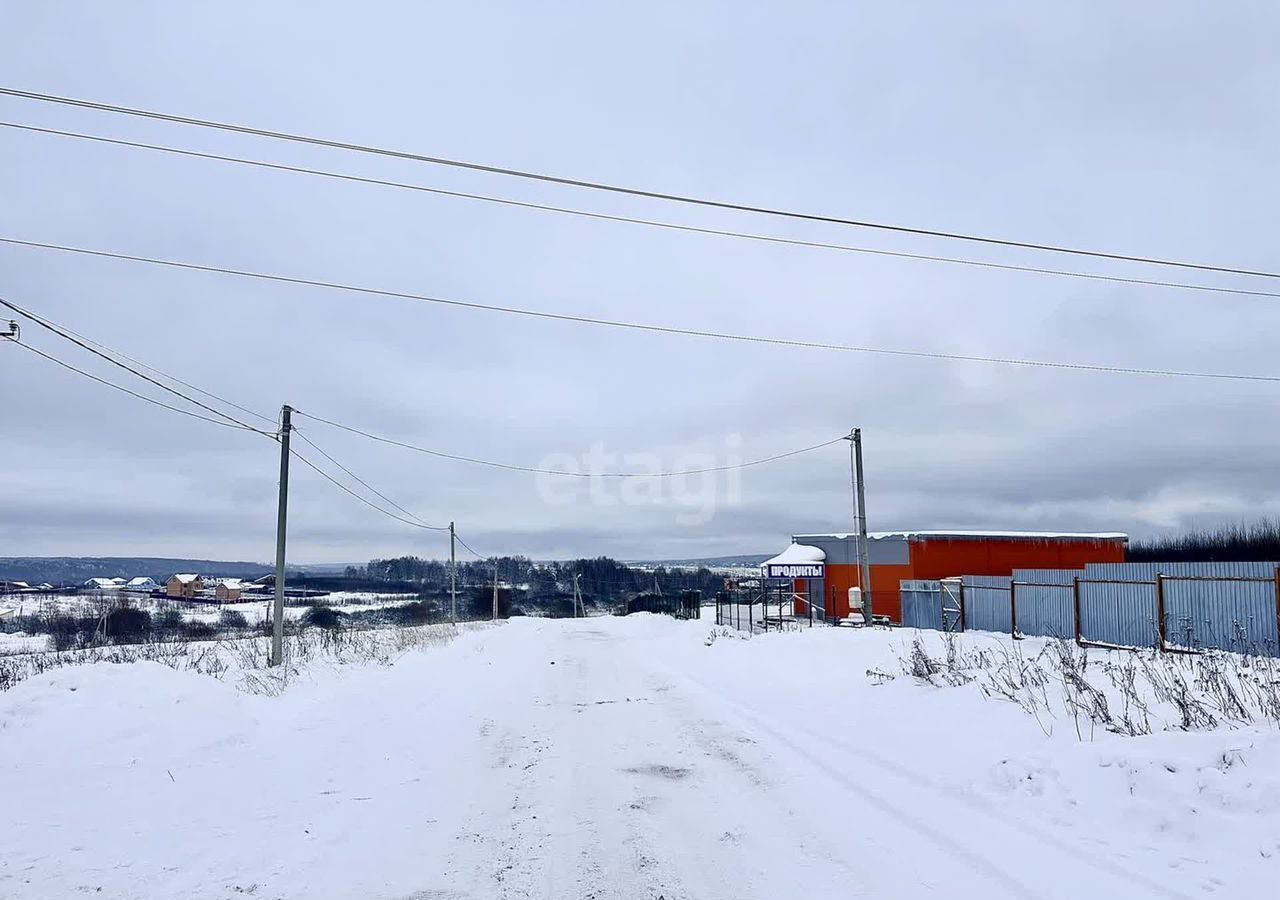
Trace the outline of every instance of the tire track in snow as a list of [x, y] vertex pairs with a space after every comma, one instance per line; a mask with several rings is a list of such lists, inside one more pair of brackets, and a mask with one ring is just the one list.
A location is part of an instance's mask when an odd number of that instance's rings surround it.
[[[1000, 882], [1020, 898], [1038, 898], [1046, 896], [1016, 878], [993, 862], [926, 821], [907, 812], [881, 794], [843, 773], [851, 759], [868, 762], [885, 774], [906, 784], [913, 790], [947, 797], [968, 809], [991, 819], [1003, 830], [1029, 835], [1086, 866], [1144, 889], [1152, 895], [1179, 900], [1192, 900], [1192, 896], [1127, 870], [1108, 860], [1100, 859], [1033, 824], [1021, 820], [1010, 824], [1006, 814], [979, 798], [934, 780], [884, 757], [873, 750], [840, 742], [791, 723], [784, 723], [766, 716], [719, 689], [687, 673], [656, 667], [667, 678], [693, 686], [730, 709], [732, 715], [765, 733], [797, 755], [811, 762], [816, 770], [875, 807], [928, 839], [978, 872]], [[827, 748], [827, 755], [814, 750], [814, 746]], [[796, 741], [794, 735], [802, 735], [805, 743]]]

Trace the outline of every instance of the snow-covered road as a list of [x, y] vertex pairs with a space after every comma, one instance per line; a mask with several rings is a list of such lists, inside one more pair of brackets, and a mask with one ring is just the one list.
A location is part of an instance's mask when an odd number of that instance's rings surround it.
[[[131, 898], [667, 898], [1128, 898], [1205, 896], [1227, 884], [1214, 848], [1186, 858], [1196, 834], [1121, 836], [1107, 817], [1142, 811], [1079, 808], [1068, 791], [1064, 802], [1032, 796], [982, 787], [1002, 757], [1057, 746], [1068, 758], [1091, 749], [1048, 739], [1030, 718], [1011, 706], [905, 683], [872, 688], [864, 675], [880, 637], [835, 631], [705, 643], [709, 625], [646, 617], [514, 622], [403, 658], [396, 664], [319, 672], [277, 697], [250, 696], [206, 677], [147, 664], [69, 668], [34, 678], [0, 698], [1, 897], [20, 898], [89, 896]], [[1273, 810], [1255, 821], [1263, 831], [1277, 823]]]

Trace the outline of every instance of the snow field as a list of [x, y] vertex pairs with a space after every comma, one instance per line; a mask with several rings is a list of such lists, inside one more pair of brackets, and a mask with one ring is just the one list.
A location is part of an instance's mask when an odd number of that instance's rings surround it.
[[[7, 813], [0, 821], [0, 896], [363, 898], [481, 897], [706, 898], [846, 897], [1019, 898], [1265, 896], [1280, 864], [1280, 732], [1256, 726], [1126, 737], [1102, 731], [1083, 742], [1057, 709], [1050, 729], [1014, 704], [985, 697], [977, 680], [939, 688], [901, 674], [915, 632], [821, 629], [746, 638], [708, 625], [642, 615], [578, 620], [515, 620], [395, 657], [392, 665], [305, 665], [272, 697], [235, 689], [255, 682], [174, 670], [154, 663], [69, 667], [31, 677], [0, 697], [0, 791]], [[1008, 649], [1007, 637], [964, 635], [963, 650]], [[920, 634], [932, 654], [946, 652], [939, 635]], [[894, 679], [867, 678], [868, 669], [897, 675]]]
[[[253, 600], [222, 604], [162, 599], [131, 594], [107, 595], [102, 598], [86, 595], [52, 595], [23, 595], [8, 600], [4, 608], [17, 616], [32, 615], [98, 615], [122, 602], [127, 602], [130, 607], [148, 612], [155, 618], [169, 610], [176, 610], [185, 622], [200, 622], [212, 625], [217, 624], [224, 610], [244, 615], [248, 626], [256, 626], [270, 619], [272, 600]], [[318, 599], [318, 604], [345, 613], [382, 609], [413, 601], [416, 596], [366, 592], [336, 592]], [[21, 635], [0, 633], [0, 655], [34, 652], [50, 649], [51, 643], [48, 635]], [[296, 621], [302, 618], [311, 607], [298, 605], [287, 605], [284, 610], [286, 621]]]

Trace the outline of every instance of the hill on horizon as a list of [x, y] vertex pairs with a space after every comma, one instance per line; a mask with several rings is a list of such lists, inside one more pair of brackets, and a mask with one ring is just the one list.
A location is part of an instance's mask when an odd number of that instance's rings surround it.
[[0, 557], [0, 580], [12, 581], [19, 580], [34, 584], [45, 582], [53, 584], [81, 583], [93, 577], [123, 577], [148, 576], [162, 582], [175, 572], [192, 572], [213, 577], [257, 577], [273, 571], [273, 566], [263, 563], [182, 558], [152, 557]]

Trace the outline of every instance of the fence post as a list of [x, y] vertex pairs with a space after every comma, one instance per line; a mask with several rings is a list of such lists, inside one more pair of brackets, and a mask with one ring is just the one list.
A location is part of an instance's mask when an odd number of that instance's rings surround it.
[[960, 607], [960, 633], [966, 632], [966, 609], [965, 586], [962, 578], [960, 585], [959, 603]]
[[1158, 572], [1155, 576], [1156, 611], [1157, 621], [1157, 642], [1158, 650], [1163, 653], [1167, 650], [1164, 587], [1164, 576]]
[[1082, 632], [1080, 618], [1080, 579], [1076, 575], [1073, 579], [1073, 605], [1074, 635], [1075, 641], [1079, 646], [1083, 646]]
[[1011, 580], [1010, 585], [1010, 606], [1011, 628], [1011, 637], [1015, 640], [1019, 639], [1017, 623], [1016, 589], [1017, 585], [1016, 581]]
[[1276, 653], [1280, 656], [1280, 565], [1275, 570], [1275, 590], [1276, 612], [1277, 638]]

